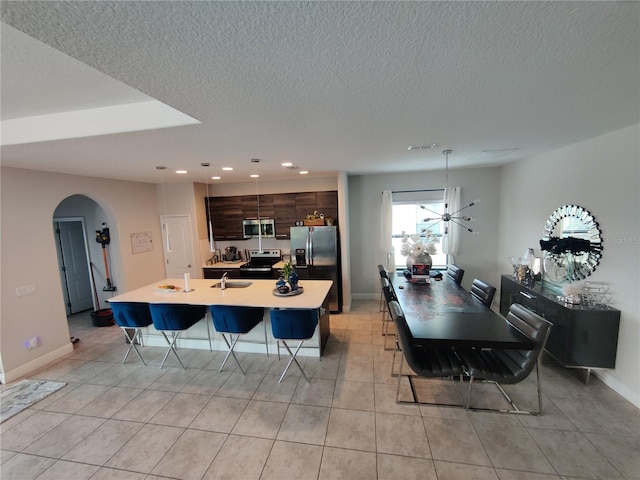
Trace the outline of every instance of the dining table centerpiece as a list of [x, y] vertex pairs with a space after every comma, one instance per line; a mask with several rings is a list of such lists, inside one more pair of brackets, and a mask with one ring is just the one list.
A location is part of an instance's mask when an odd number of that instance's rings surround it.
[[437, 253], [437, 249], [436, 245], [439, 240], [433, 233], [431, 229], [424, 229], [418, 234], [406, 234], [403, 230], [402, 235], [400, 254], [407, 257], [406, 261], [407, 269], [411, 271], [414, 264], [422, 264], [432, 266], [432, 255]]

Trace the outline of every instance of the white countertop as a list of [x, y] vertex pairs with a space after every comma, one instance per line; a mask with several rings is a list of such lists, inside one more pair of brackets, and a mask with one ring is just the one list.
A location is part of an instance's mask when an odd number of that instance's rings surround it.
[[232, 262], [219, 262], [208, 265], [204, 264], [202, 268], [207, 268], [228, 269], [236, 269], [240, 268], [240, 266], [248, 262], [244, 260], [240, 260], [242, 261]]
[[108, 302], [125, 302], [164, 303], [203, 305], [231, 305], [254, 306], [270, 308], [320, 308], [329, 292], [332, 284], [332, 280], [308, 280], [300, 281], [299, 285], [304, 288], [304, 292], [300, 295], [281, 297], [273, 294], [275, 287], [275, 280], [250, 280], [230, 279], [229, 283], [246, 281], [253, 283], [245, 288], [229, 288], [222, 290], [210, 287], [220, 280], [214, 279], [189, 279], [189, 285], [192, 291], [188, 292], [160, 289], [159, 285], [174, 285], [184, 288], [184, 279], [173, 278], [160, 280], [144, 287], [112, 297]]
[[[208, 268], [225, 269], [223, 268], [235, 269], [248, 262], [244, 260], [243, 261], [233, 262], [219, 262], [208, 265], [208, 264], [203, 265], [202, 268]], [[279, 261], [271, 267], [277, 269], [283, 269], [285, 262]]]

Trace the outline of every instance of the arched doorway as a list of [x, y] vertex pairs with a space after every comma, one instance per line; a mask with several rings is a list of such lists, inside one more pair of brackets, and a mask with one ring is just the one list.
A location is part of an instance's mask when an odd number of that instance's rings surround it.
[[[103, 292], [102, 288], [108, 278], [106, 265], [103, 261], [102, 244], [96, 241], [95, 231], [104, 229], [108, 217], [102, 207], [92, 199], [84, 195], [77, 194], [66, 198], [55, 209], [53, 217], [53, 226], [56, 240], [60, 270], [60, 275], [65, 304], [68, 317], [79, 312], [99, 309], [113, 292]], [[100, 286], [95, 288], [94, 282]]]

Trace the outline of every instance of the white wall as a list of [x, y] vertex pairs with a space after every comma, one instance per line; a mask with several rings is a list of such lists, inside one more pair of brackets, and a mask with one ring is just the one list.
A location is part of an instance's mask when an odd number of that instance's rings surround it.
[[610, 282], [616, 307], [622, 311], [616, 366], [615, 370], [601, 371], [601, 379], [640, 408], [640, 350], [637, 345], [640, 340], [640, 248], [640, 197], [639, 193], [640, 175], [640, 125], [635, 125], [536, 157], [505, 166], [502, 170], [500, 230], [498, 259], [501, 264], [509, 255], [521, 255], [526, 247], [535, 247], [536, 255], [540, 255], [539, 241], [542, 236], [545, 221], [556, 208], [566, 204], [576, 204], [590, 211], [600, 226], [605, 240], [602, 260], [589, 280]]
[[[382, 190], [390, 190], [394, 191], [441, 188], [445, 186], [445, 172], [441, 171], [420, 172], [370, 175], [355, 175], [349, 177], [349, 212], [350, 226], [351, 284], [353, 296], [370, 297], [379, 295], [379, 277], [377, 265], [387, 263], [382, 248], [381, 213]], [[449, 186], [461, 186], [461, 205], [467, 204], [479, 198], [479, 203], [466, 211], [477, 220], [472, 225], [480, 234], [474, 235], [464, 231], [460, 233], [459, 253], [455, 259], [455, 263], [465, 269], [463, 285], [469, 288], [474, 278], [482, 278], [488, 282], [499, 285], [499, 275], [507, 270], [505, 266], [496, 262], [500, 200], [499, 193], [500, 177], [498, 168], [449, 170]]]
[[[124, 291], [139, 287], [164, 277], [162, 248], [155, 247], [151, 252], [131, 254], [130, 233], [151, 231], [153, 239], [160, 239], [160, 227], [155, 185], [59, 174], [2, 167], [0, 180], [2, 213], [0, 256], [1, 260], [1, 293], [0, 348], [3, 369], [0, 373], [0, 381], [10, 381], [24, 375], [72, 350], [59, 274], [52, 221], [56, 207], [66, 198], [75, 194], [81, 194], [94, 200], [103, 208], [112, 239], [110, 250], [113, 277], [118, 281], [118, 291]], [[41, 346], [30, 350], [25, 349], [23, 342], [31, 336], [40, 336]], [[36, 294], [18, 297], [15, 288], [35, 284]], [[91, 259], [96, 263], [102, 259]]]

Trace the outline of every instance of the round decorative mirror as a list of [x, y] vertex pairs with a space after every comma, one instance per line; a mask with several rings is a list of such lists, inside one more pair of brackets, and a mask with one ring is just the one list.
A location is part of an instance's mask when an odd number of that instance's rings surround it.
[[592, 274], [599, 262], [602, 255], [602, 237], [600, 229], [592, 214], [583, 208], [575, 205], [565, 205], [555, 210], [545, 224], [543, 237], [540, 244], [545, 256], [544, 263], [546, 274], [553, 282], [581, 280]]

